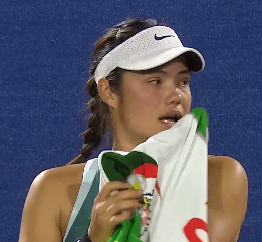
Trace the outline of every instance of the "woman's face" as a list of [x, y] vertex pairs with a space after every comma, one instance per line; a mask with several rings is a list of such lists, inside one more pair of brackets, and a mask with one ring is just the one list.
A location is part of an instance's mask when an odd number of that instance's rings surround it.
[[174, 124], [168, 124], [163, 122], [159, 118], [169, 112], [177, 110], [184, 116], [190, 112], [191, 104], [191, 94], [189, 85], [190, 75], [185, 57], [181, 56], [162, 66], [157, 70], [153, 72], [144, 74], [126, 71], [123, 75], [122, 90], [122, 98], [118, 100], [118, 105], [114, 111], [115, 135], [115, 140], [114, 149], [129, 151], [139, 144], [145, 141], [146, 139], [155, 134], [170, 128]]

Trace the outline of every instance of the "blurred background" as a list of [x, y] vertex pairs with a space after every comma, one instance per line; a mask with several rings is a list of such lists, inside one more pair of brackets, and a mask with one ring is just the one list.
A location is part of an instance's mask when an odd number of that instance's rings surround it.
[[[30, 186], [35, 177], [42, 171], [57, 166], [65, 164], [78, 155], [83, 143], [81, 133], [86, 129], [85, 114], [81, 110], [86, 100], [83, 89], [87, 79], [91, 53], [95, 42], [107, 29], [129, 17], [155, 18], [161, 23], [165, 23], [175, 29], [185, 46], [197, 48], [204, 56], [206, 61], [206, 67], [203, 72], [192, 75], [191, 88], [193, 99], [192, 108], [204, 107], [209, 115], [209, 154], [231, 156], [240, 162], [245, 169], [249, 179], [249, 193], [247, 214], [240, 233], [239, 242], [252, 241], [262, 241], [261, 225], [262, 221], [262, 149], [261, 145], [262, 133], [261, 117], [262, 109], [261, 55], [262, 51], [262, 0], [247, 1], [243, 0], [204, 0], [170, 1], [153, 0], [139, 1], [115, 0], [107, 1], [95, 0], [83, 1], [55, 0], [22, 1], [0, 0], [0, 155], [1, 161], [0, 166], [0, 241], [18, 241], [23, 206]], [[96, 157], [104, 149], [111, 149], [112, 145], [104, 142], [89, 158]]]

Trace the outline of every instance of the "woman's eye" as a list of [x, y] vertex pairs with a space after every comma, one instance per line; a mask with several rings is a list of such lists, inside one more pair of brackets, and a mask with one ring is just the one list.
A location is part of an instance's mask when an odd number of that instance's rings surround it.
[[182, 86], [185, 87], [189, 85], [189, 81], [182, 81]]
[[161, 80], [159, 79], [155, 79], [148, 82], [151, 83], [159, 85], [161, 82]]

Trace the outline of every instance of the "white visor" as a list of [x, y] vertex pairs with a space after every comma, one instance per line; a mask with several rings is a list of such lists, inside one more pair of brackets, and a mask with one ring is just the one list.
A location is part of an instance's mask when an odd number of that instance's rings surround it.
[[184, 47], [174, 30], [165, 26], [154, 26], [144, 30], [131, 37], [116, 47], [103, 57], [97, 67], [94, 75], [96, 83], [102, 78], [104, 78], [113, 70], [117, 67], [127, 70], [146, 70], [151, 69], [166, 63], [179, 56], [185, 53], [190, 71], [198, 72], [204, 69], [205, 63], [204, 59], [200, 52], [192, 48]]

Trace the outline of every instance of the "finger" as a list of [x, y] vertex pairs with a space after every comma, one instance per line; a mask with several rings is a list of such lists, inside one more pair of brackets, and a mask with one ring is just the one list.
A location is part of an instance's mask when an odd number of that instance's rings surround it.
[[135, 199], [141, 199], [143, 196], [143, 191], [142, 189], [138, 190], [128, 189], [126, 190], [125, 190], [117, 192], [112, 192], [111, 197], [110, 195], [110, 199], [109, 197], [108, 200], [112, 200], [111, 199], [116, 201], [121, 200], [125, 200], [137, 198]]
[[120, 201], [109, 206], [105, 212], [105, 216], [109, 216], [111, 219], [111, 217], [123, 212], [123, 211], [128, 210], [131, 214], [131, 210], [137, 209], [138, 208], [142, 208], [144, 205], [140, 203], [137, 199], [133, 199], [133, 200]]
[[120, 202], [121, 201], [133, 200], [135, 199], [140, 202], [143, 203], [142, 195], [143, 191], [141, 190], [133, 190], [129, 189], [127, 190], [121, 191], [112, 196], [109, 197], [106, 201], [102, 202], [96, 202], [95, 205], [95, 211], [98, 216], [101, 215], [106, 212], [108, 208], [112, 206], [112, 205]]
[[96, 199], [96, 202], [99, 202], [107, 200], [110, 196], [111, 192], [121, 190], [127, 189], [131, 186], [129, 184], [119, 181], [112, 181], [114, 182], [109, 182], [104, 185], [102, 189], [98, 195]]
[[112, 216], [109, 220], [108, 222], [109, 226], [116, 226], [116, 225], [129, 219], [133, 214], [130, 210], [123, 210], [123, 212], [117, 215]]
[[112, 191], [110, 195], [110, 196], [114, 196], [116, 194], [120, 192], [121, 191]]
[[126, 189], [128, 190], [116, 191], [111, 192], [111, 196], [108, 198], [107, 199], [105, 205], [104, 203], [104, 207], [108, 207], [107, 208], [113, 204], [114, 204], [120, 201], [133, 199], [137, 199], [139, 201], [143, 202], [143, 192], [142, 190], [138, 190]]
[[96, 203], [95, 206], [96, 210], [103, 206], [106, 202], [107, 201], [103, 201], [103, 202]]

